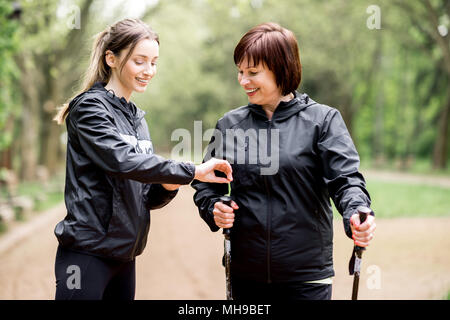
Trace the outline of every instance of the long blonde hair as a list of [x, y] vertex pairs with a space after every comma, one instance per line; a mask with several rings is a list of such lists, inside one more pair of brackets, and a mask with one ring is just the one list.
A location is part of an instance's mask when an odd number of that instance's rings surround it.
[[127, 61], [136, 45], [140, 40], [145, 39], [155, 40], [159, 45], [159, 36], [145, 23], [138, 19], [124, 19], [107, 28], [103, 31], [96, 35], [91, 54], [89, 66], [85, 74], [81, 90], [70, 99], [62, 107], [58, 108], [58, 112], [54, 119], [58, 124], [63, 124], [69, 111], [69, 104], [72, 99], [81, 93], [88, 90], [97, 82], [107, 83], [110, 79], [111, 75], [111, 69], [106, 63], [105, 58], [105, 54], [108, 50], [112, 51], [114, 55], [119, 56], [122, 50], [129, 48], [128, 54], [121, 63], [120, 71]]

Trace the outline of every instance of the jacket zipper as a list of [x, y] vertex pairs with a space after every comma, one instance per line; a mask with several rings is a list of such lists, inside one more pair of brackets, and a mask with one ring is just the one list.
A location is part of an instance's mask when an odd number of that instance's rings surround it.
[[[135, 118], [129, 109], [128, 107], [126, 110], [129, 117], [132, 123], [131, 122], [132, 126], [134, 135], [136, 137], [137, 141], [139, 141], [139, 134], [137, 130], [136, 117]], [[140, 148], [138, 143], [137, 144], [137, 148]]]
[[[271, 213], [272, 209], [271, 200], [271, 195], [269, 187], [268, 186], [267, 177], [265, 174], [264, 179], [264, 181], [268, 197], [267, 224], [267, 282], [271, 284], [271, 267], [270, 269], [271, 263]], [[272, 124], [271, 120], [268, 120], [268, 133], [267, 138], [268, 136], [267, 142], [268, 142], [266, 147], [270, 146], [271, 142], [269, 141], [270, 137], [270, 133], [271, 125]]]

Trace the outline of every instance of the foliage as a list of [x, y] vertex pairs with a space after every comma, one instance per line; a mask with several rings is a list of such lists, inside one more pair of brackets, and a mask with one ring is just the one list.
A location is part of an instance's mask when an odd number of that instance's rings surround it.
[[[414, 167], [415, 162], [432, 162], [437, 145], [444, 150], [443, 146], [437, 143], [443, 131], [439, 129], [449, 90], [449, 77], [444, 67], [445, 55], [441, 41], [448, 41], [449, 35], [438, 38], [430, 36], [435, 28], [428, 18], [428, 3], [437, 13], [441, 29], [450, 28], [449, 5], [444, 1], [434, 0], [411, 3], [381, 0], [378, 4], [381, 14], [381, 29], [368, 28], [368, 2], [360, 0], [345, 1], [341, 0], [320, 1], [304, 0], [192, 0], [162, 1], [140, 1], [140, 9], [133, 14], [149, 23], [159, 33], [161, 43], [158, 73], [152, 80], [146, 93], [134, 95], [132, 99], [147, 112], [146, 116], [157, 153], [169, 152], [178, 141], [171, 141], [171, 133], [179, 127], [193, 132], [195, 121], [202, 121], [203, 132], [212, 127], [224, 113], [247, 103], [246, 97], [237, 82], [237, 70], [233, 61], [233, 50], [242, 35], [250, 28], [262, 22], [272, 21], [292, 30], [299, 41], [303, 72], [303, 76], [299, 91], [308, 93], [312, 99], [337, 108], [341, 111], [363, 160], [378, 165], [394, 162], [404, 169]], [[3, 131], [8, 115], [20, 109], [17, 104], [4, 102], [22, 100], [22, 113], [16, 113], [18, 120], [37, 114], [36, 125], [25, 121], [16, 121], [13, 128], [7, 131], [29, 140], [28, 131], [35, 131], [36, 141], [31, 144], [39, 155], [35, 160], [24, 160], [23, 147], [12, 150], [16, 161], [26, 168], [34, 161], [49, 167], [54, 163], [63, 163], [64, 154], [52, 143], [64, 128], [50, 130], [52, 110], [75, 94], [82, 75], [86, 69], [93, 36], [115, 21], [130, 16], [131, 9], [138, 5], [134, 1], [78, 0], [21, 1], [24, 11], [20, 24], [1, 18], [0, 53], [0, 67], [2, 84], [0, 102], [0, 127]], [[62, 13], [75, 6], [80, 9], [80, 29], [68, 29], [69, 18]], [[14, 65], [12, 57], [20, 57], [22, 77]], [[0, 0], [0, 13], [5, 11], [10, 3]], [[18, 77], [26, 83], [25, 89], [14, 85]], [[58, 155], [59, 159], [50, 161], [50, 154]], [[1, 134], [0, 145], [9, 135]], [[7, 37], [3, 31], [11, 30]], [[450, 146], [446, 151], [450, 159]], [[21, 41], [18, 47], [17, 32]], [[5, 22], [9, 27], [3, 28]]]
[[19, 74], [14, 59], [14, 55], [17, 51], [19, 47], [19, 40], [17, 36], [17, 31], [19, 26], [17, 21], [10, 18], [13, 8], [11, 1], [0, 0], [0, 83], [0, 130], [2, 133], [0, 136], [0, 151], [9, 146], [12, 141], [13, 135], [10, 124], [13, 117], [18, 115], [19, 108], [19, 97], [15, 84], [18, 80]]

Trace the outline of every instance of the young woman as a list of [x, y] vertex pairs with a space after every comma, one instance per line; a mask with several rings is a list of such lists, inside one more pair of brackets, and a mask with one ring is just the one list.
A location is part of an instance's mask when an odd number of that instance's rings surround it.
[[[159, 55], [159, 37], [149, 26], [137, 19], [126, 19], [116, 23], [99, 34], [94, 45], [83, 91], [61, 109], [55, 119], [60, 123], [66, 122], [68, 134], [65, 200], [68, 215], [55, 227], [55, 234], [59, 242], [55, 264], [56, 288], [56, 299], [134, 299], [135, 289], [135, 257], [142, 253], [146, 244], [150, 223], [150, 210], [163, 207], [175, 196], [180, 185], [189, 184], [193, 179], [213, 183], [228, 183], [231, 179], [231, 167], [227, 161], [215, 159], [197, 166], [193, 164], [167, 160], [153, 153], [153, 148], [143, 111], [130, 101], [132, 92], [144, 92], [156, 71], [157, 60]], [[215, 177], [214, 169], [225, 173], [226, 178]]]
[[[266, 23], [250, 29], [235, 47], [234, 60], [238, 69], [238, 81], [248, 97], [249, 104], [226, 113], [217, 123], [217, 128], [225, 137], [220, 141], [233, 141], [228, 135], [232, 132], [246, 132], [248, 136], [236, 140], [241, 142], [223, 147], [216, 141], [212, 142], [209, 154], [223, 154], [232, 163], [234, 180], [231, 186], [231, 208], [218, 200], [228, 191], [226, 186], [196, 181], [191, 184], [196, 190], [194, 200], [202, 217], [213, 231], [223, 228], [231, 228], [231, 270], [233, 299], [265, 300], [270, 299], [292, 300], [309, 299], [330, 299], [333, 274], [333, 218], [330, 196], [343, 217], [346, 234], [354, 239], [356, 244], [363, 247], [369, 245], [375, 229], [374, 217], [370, 215], [362, 225], [355, 210], [359, 206], [369, 207], [371, 202], [363, 176], [358, 172], [359, 156], [338, 110], [315, 102], [308, 95], [297, 92], [301, 77], [301, 66], [297, 41], [292, 32], [274, 23]], [[269, 163], [270, 167], [277, 169], [268, 171], [268, 161], [252, 158], [252, 150], [263, 150], [277, 164]]]

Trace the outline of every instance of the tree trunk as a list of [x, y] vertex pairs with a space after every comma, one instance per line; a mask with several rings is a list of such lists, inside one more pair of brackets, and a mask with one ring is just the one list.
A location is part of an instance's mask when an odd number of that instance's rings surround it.
[[60, 136], [62, 129], [53, 119], [56, 113], [56, 108], [62, 99], [61, 96], [65, 93], [59, 88], [63, 87], [67, 80], [60, 80], [60, 77], [51, 74], [50, 70], [51, 66], [55, 64], [49, 56], [42, 57], [42, 63], [39, 64], [45, 67], [41, 71], [45, 78], [45, 81], [42, 85], [40, 100], [41, 102], [40, 119], [41, 123], [40, 138], [39, 163], [47, 168], [48, 172], [52, 175], [57, 172], [63, 162], [61, 159], [61, 151]]
[[[447, 100], [445, 106], [441, 110], [439, 117], [438, 130], [436, 141], [434, 146], [433, 155], [433, 169], [445, 169], [447, 164], [447, 151], [449, 131], [450, 109], [450, 95], [448, 95]], [[448, 91], [450, 93], [450, 87]]]
[[[447, 159], [447, 152], [449, 128], [450, 106], [450, 97], [447, 93], [447, 100], [445, 104], [442, 108], [440, 114], [438, 128], [438, 133], [433, 152], [433, 169], [443, 169], [446, 167]], [[450, 36], [449, 34], [441, 35], [438, 30], [440, 15], [439, 10], [432, 5], [430, 0], [424, 1], [430, 23], [432, 27], [430, 33], [431, 37], [433, 37], [442, 54], [444, 67], [449, 77], [450, 77], [450, 48], [449, 44]], [[446, 93], [450, 92], [448, 89]]]
[[384, 164], [385, 158], [385, 154], [383, 138], [384, 132], [384, 81], [379, 81], [378, 91], [375, 98], [374, 109], [375, 114], [374, 125], [373, 148], [375, 163], [376, 166], [380, 166]]
[[343, 99], [342, 97], [342, 106], [340, 109], [341, 114], [344, 121], [351, 136], [352, 136], [353, 128], [353, 123], [354, 113], [352, 109], [351, 102], [351, 98], [344, 97]]
[[38, 119], [39, 109], [38, 105], [39, 101], [39, 97], [36, 85], [37, 81], [33, 76], [34, 73], [33, 68], [29, 63], [33, 58], [26, 53], [21, 53], [20, 57], [17, 57], [16, 62], [20, 68], [23, 76], [20, 77], [20, 89], [22, 93], [22, 111], [20, 125], [21, 134], [18, 142], [20, 146], [18, 149], [20, 162], [19, 174], [20, 180], [33, 180], [35, 177], [38, 159], [37, 154], [39, 131]]
[[55, 114], [56, 106], [53, 100], [49, 100], [44, 103], [43, 110], [41, 117], [41, 122], [42, 126], [41, 137], [40, 164], [46, 167], [51, 175], [57, 172], [60, 168], [63, 163], [61, 160], [61, 146], [60, 139], [61, 131], [62, 127], [52, 120]]
[[5, 168], [9, 170], [13, 169], [12, 168], [12, 151], [10, 146], [0, 152], [0, 168]]
[[376, 46], [373, 55], [373, 61], [371, 70], [376, 76], [372, 76], [375, 81], [369, 82], [369, 86], [371, 83], [375, 89], [374, 109], [373, 134], [373, 158], [375, 161], [375, 166], [379, 166], [383, 165], [385, 160], [384, 135], [384, 108], [385, 98], [384, 81], [382, 73], [383, 69], [383, 45], [380, 33], [378, 32], [376, 36]]
[[15, 117], [11, 115], [5, 125], [4, 130], [3, 129], [4, 134], [11, 134], [13, 137], [11, 143], [4, 149], [0, 151], [0, 168], [5, 168], [9, 170], [13, 170], [13, 163], [12, 156], [13, 154], [12, 149], [12, 145], [15, 141], [14, 140], [14, 132]]

